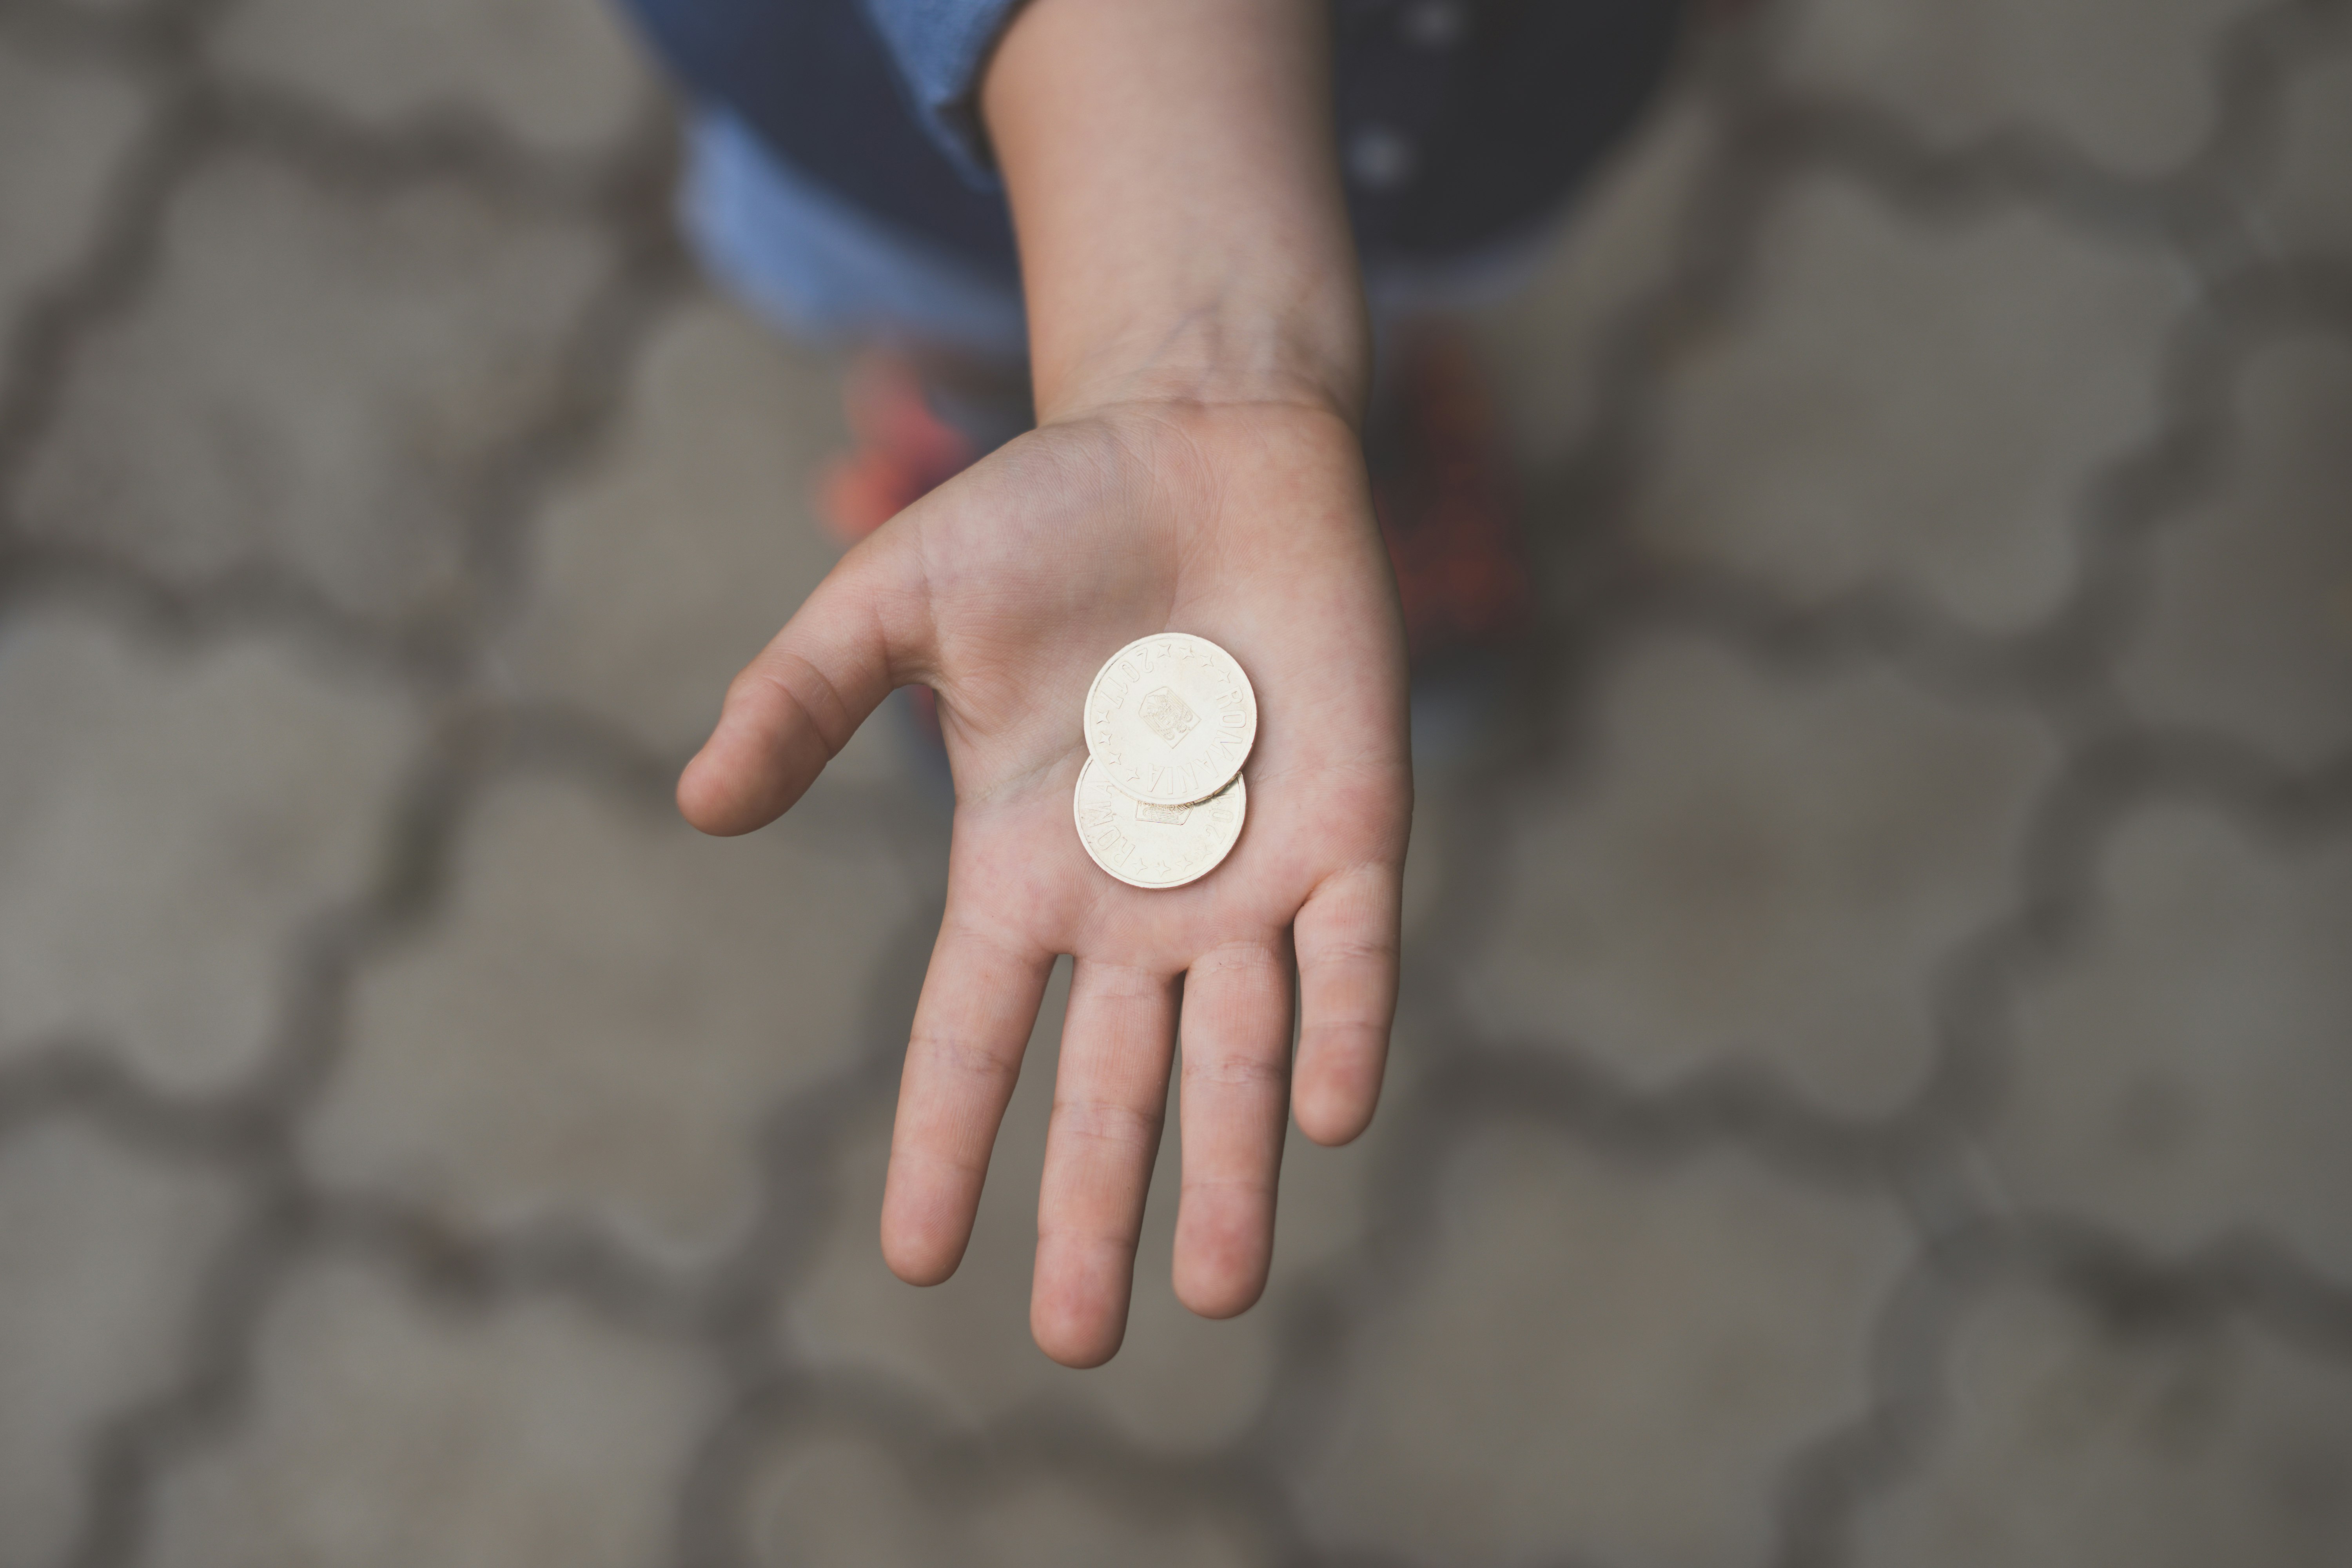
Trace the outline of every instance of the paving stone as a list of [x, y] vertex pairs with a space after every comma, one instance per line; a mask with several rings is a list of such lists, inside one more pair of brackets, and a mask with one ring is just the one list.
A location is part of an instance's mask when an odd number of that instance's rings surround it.
[[88, 1446], [106, 1422], [163, 1391], [184, 1370], [194, 1290], [234, 1211], [226, 1183], [205, 1173], [159, 1165], [73, 1123], [54, 1121], [16, 1131], [0, 1145], [0, 1519], [7, 1521], [0, 1563], [32, 1564], [59, 1563], [82, 1520]]
[[2020, 1201], [2092, 1216], [2165, 1248], [2188, 1248], [2250, 1223], [2273, 1234], [2352, 1282], [2352, 1218], [2341, 1198], [2352, 1186], [2352, 1148], [2344, 1137], [2342, 1108], [2352, 1101], [2352, 840], [2273, 845], [2201, 811], [2167, 807], [2141, 812], [2118, 828], [2100, 857], [2098, 920], [2079, 953], [2025, 994], [2019, 1005], [2011, 1106], [1991, 1144], [2000, 1175]]
[[985, 1561], [1011, 1568], [1081, 1568], [1112, 1562], [1144, 1568], [1241, 1568], [1244, 1563], [1272, 1563], [1274, 1554], [1226, 1521], [1190, 1513], [1148, 1520], [1129, 1518], [1069, 1481], [1042, 1478], [975, 1509], [970, 1538], [986, 1552]]
[[1552, 1134], [1509, 1127], [1480, 1134], [1443, 1172], [1434, 1250], [1398, 1274], [1399, 1292], [1350, 1340], [1348, 1373], [1322, 1448], [1308, 1459], [1301, 1500], [1326, 1544], [1383, 1548], [1449, 1568], [1547, 1561], [1646, 1564], [1760, 1562], [1768, 1556], [1775, 1484], [1793, 1450], [1857, 1414], [1866, 1397], [1863, 1345], [1905, 1254], [1902, 1227], [1885, 1205], [1796, 1189], [1726, 1153], [1658, 1169], [1609, 1163]]
[[392, 6], [363, 0], [240, 0], [211, 37], [213, 59], [231, 74], [321, 100], [377, 131], [394, 131], [440, 112], [481, 115], [530, 146], [550, 153], [591, 153], [611, 147], [649, 107], [654, 94], [650, 74], [616, 7], [593, 0], [410, 0]]
[[296, 936], [306, 919], [352, 903], [366, 890], [383, 851], [386, 816], [416, 739], [407, 702], [364, 680], [327, 679], [314, 653], [248, 638], [178, 648], [136, 644], [85, 617], [16, 611], [0, 637], [0, 1055], [70, 1034], [96, 1037], [162, 1087], [217, 1088], [255, 1066], [271, 1038]]
[[1636, 504], [1635, 527], [1658, 552], [1743, 573], [1807, 605], [1872, 584], [1905, 589], [1971, 625], [2008, 631], [2048, 614], [2074, 580], [2075, 509], [2086, 479], [2153, 428], [2165, 332], [2184, 300], [2179, 278], [2159, 256], [2098, 249], [2044, 217], [2022, 210], [1952, 221], [1906, 220], [1852, 186], [1814, 176], [1792, 186], [1766, 225], [1745, 320], [1694, 337], [1669, 374], [1649, 485]]
[[1471, 963], [1474, 1004], [1502, 1032], [1568, 1043], [1651, 1087], [1734, 1058], [1771, 1067], [1815, 1099], [1849, 1110], [1885, 1109], [1915, 1089], [1936, 1045], [1928, 1008], [1935, 972], [1962, 939], [1991, 922], [2015, 897], [2014, 861], [2026, 813], [2056, 759], [2042, 731], [2017, 715], [1953, 707], [1878, 672], [1769, 680], [1718, 647], [1685, 637], [1662, 637], [1636, 646], [1601, 686], [1590, 747], [1596, 772], [1581, 792], [1531, 799], [1515, 841], [1499, 914]]
[[341, 1262], [307, 1267], [265, 1316], [253, 1404], [227, 1434], [193, 1453], [167, 1476], [158, 1498], [151, 1562], [162, 1568], [239, 1568], [255, 1563], [299, 1563], [324, 1568], [402, 1568], [425, 1562], [451, 1568], [509, 1568], [523, 1563], [632, 1568], [664, 1560], [681, 1478], [713, 1405], [706, 1375], [683, 1350], [623, 1335], [566, 1305], [537, 1300], [472, 1310], [424, 1300], [367, 1265]]
[[860, 1024], [877, 953], [913, 914], [913, 900], [885, 845], [865, 845], [803, 814], [747, 839], [709, 840], [656, 803], [621, 803], [567, 781], [507, 782], [478, 802], [466, 826], [449, 905], [411, 943], [376, 962], [355, 985], [351, 1054], [305, 1141], [328, 1180], [395, 1187], [490, 1226], [549, 1213], [597, 1220], [675, 1256], [700, 1255], [733, 1238], [756, 1198], [755, 1130], [782, 1096], [845, 1068], [863, 1043]]
[[[979, 1424], [1035, 1405], [1059, 1404], [1107, 1423], [1148, 1447], [1168, 1452], [1198, 1450], [1234, 1437], [1258, 1412], [1269, 1386], [1283, 1303], [1316, 1272], [1360, 1239], [1367, 1221], [1364, 1186], [1388, 1126], [1341, 1150], [1318, 1149], [1293, 1131], [1286, 1148], [1274, 1268], [1266, 1299], [1243, 1316], [1216, 1322], [1195, 1317], [1174, 1298], [1171, 1273], [1181, 1135], [1173, 1100], [1147, 1207], [1127, 1337], [1119, 1354], [1103, 1369], [1075, 1373], [1050, 1361], [1032, 1342], [1028, 1325], [1038, 1194], [1067, 985], [1066, 963], [1049, 988], [991, 1165], [974, 1235], [959, 1273], [941, 1285], [921, 1289], [900, 1283], [882, 1263], [877, 1235], [893, 1107], [886, 1101], [871, 1106], [836, 1163], [836, 1208], [813, 1278], [785, 1308], [784, 1331], [796, 1351], [820, 1363], [887, 1373], [937, 1402], [957, 1421]], [[1389, 1092], [1402, 1096], [1414, 1066], [1409, 1044]]]
[[2352, 48], [2340, 48], [2334, 54], [2304, 63], [2282, 93], [2280, 142], [2275, 166], [2254, 199], [2262, 221], [2274, 241], [2288, 247], [2322, 247], [2338, 254], [2352, 250], [2352, 195], [2343, 176], [2347, 156], [2352, 156]]
[[1067, 1480], [989, 1472], [956, 1476], [952, 1489], [931, 1478], [919, 1485], [882, 1444], [867, 1439], [821, 1436], [779, 1448], [768, 1460], [754, 1489], [752, 1530], [755, 1561], [779, 1568], [921, 1568], [950, 1563], [973, 1568], [1087, 1568], [1112, 1563], [1141, 1568], [1230, 1568], [1273, 1560], [1250, 1532], [1211, 1510], [1158, 1509], [1139, 1516]]
[[1720, 145], [1717, 121], [1706, 99], [1688, 84], [1668, 94], [1580, 194], [1536, 273], [1505, 300], [1471, 318], [1515, 455], [1531, 469], [1560, 459], [1607, 412], [1615, 389], [1607, 379], [1617, 368], [1606, 353], [1633, 309], [1665, 287], [1677, 266], [1685, 215]]
[[0, 249], [0, 339], [38, 289], [59, 279], [95, 239], [108, 195], [148, 114], [136, 87], [118, 76], [93, 68], [31, 58], [0, 44], [0, 231], [8, 237]]
[[2215, 126], [2216, 46], [2231, 24], [2260, 6], [2261, 0], [2000, 0], [1958, 6], [1920, 0], [1806, 0], [1786, 41], [1785, 69], [1799, 85], [1835, 89], [1895, 113], [1939, 142], [1967, 142], [2011, 129], [2062, 137], [2090, 157], [2127, 174], [2150, 174], [2168, 169], [2198, 150]]
[[2124, 685], [2138, 710], [2150, 719], [2228, 733], [2293, 766], [2313, 766], [2352, 747], [2352, 532], [2345, 528], [2345, 498], [2352, 493], [2352, 458], [2342, 436], [2352, 425], [2352, 340], [2315, 336], [2273, 345], [2251, 363], [2237, 397], [2237, 439], [2230, 471], [2210, 499], [2157, 534], [2151, 553], [2157, 569], [2143, 627], [2119, 664]]
[[2316, 1566], [2352, 1560], [2352, 1512], [2341, 1479], [2352, 1468], [2352, 1368], [2301, 1353], [2235, 1323], [2115, 1322], [2044, 1290], [2016, 1283], [1974, 1309], [1946, 1363], [1948, 1417], [1926, 1470], [1862, 1514], [1854, 1559], [1864, 1568], [1959, 1568], [1994, 1563], [2013, 1568], [2199, 1568], [2217, 1562]]
[[609, 245], [584, 228], [533, 216], [454, 184], [419, 183], [379, 198], [327, 188], [260, 159], [235, 154], [205, 168], [172, 201], [160, 273], [132, 311], [88, 342], [68, 379], [58, 422], [23, 479], [16, 500], [31, 531], [112, 547], [161, 572], [198, 578], [260, 560], [305, 573], [339, 603], [377, 615], [460, 604], [468, 509], [493, 454], [547, 417], [563, 393], [560, 342], [608, 269]]
[[795, 1568], [926, 1568], [957, 1560], [966, 1546], [934, 1489], [918, 1486], [884, 1446], [871, 1441], [833, 1438], [780, 1447], [766, 1458], [750, 1497], [748, 1531], [756, 1563]]
[[[519, 683], [596, 714], [657, 749], [687, 751], [706, 737], [729, 680], [777, 631], [831, 568], [840, 553], [811, 514], [807, 497], [824, 458], [846, 447], [836, 360], [788, 346], [744, 312], [699, 295], [672, 313], [641, 352], [621, 426], [598, 460], [551, 497], [534, 531], [531, 597], [518, 625], [510, 662]], [[826, 771], [828, 779], [865, 781], [899, 772], [886, 712]]]

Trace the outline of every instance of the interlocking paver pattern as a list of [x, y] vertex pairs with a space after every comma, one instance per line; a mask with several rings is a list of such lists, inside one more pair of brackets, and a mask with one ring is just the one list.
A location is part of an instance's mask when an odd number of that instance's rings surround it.
[[2260, 9], [2260, 0], [2072, 0], [2060, 5], [1997, 0], [1960, 9], [1928, 0], [1815, 0], [1794, 19], [1788, 56], [1789, 77], [1797, 84], [1841, 89], [1903, 116], [1937, 140], [1976, 140], [1997, 134], [2055, 136], [2100, 161], [2144, 174], [2158, 172], [2186, 158], [2213, 129], [2221, 105], [2211, 62], [2229, 25]]
[[[1790, 188], [1760, 238], [1746, 315], [1675, 363], [1638, 528], [1660, 552], [1757, 576], [1793, 601], [1814, 605], [1870, 587], [1915, 595], [1969, 624], [2011, 629], [2042, 617], [2063, 595], [2076, 567], [2069, 519], [2102, 463], [2147, 436], [2158, 415], [2157, 369], [2185, 293], [2176, 265], [2159, 255], [2100, 247], [2046, 216], [2020, 209], [1936, 220], [1907, 219], [1849, 182], [1820, 178]], [[1822, 465], [1818, 453], [1850, 443], [1851, 461]]]
[[190, 1314], [206, 1264], [226, 1243], [236, 1211], [233, 1184], [219, 1171], [167, 1164], [72, 1119], [58, 1118], [18, 1130], [0, 1151], [0, 1274], [9, 1284], [0, 1295], [0, 1366], [6, 1367], [7, 1398], [0, 1403], [0, 1518], [6, 1521], [5, 1562], [58, 1562], [86, 1522], [86, 1472], [103, 1427], [123, 1410], [167, 1387], [185, 1350]]
[[2210, 492], [2153, 542], [2152, 578], [2143, 625], [2117, 661], [2124, 691], [2152, 722], [2222, 732], [2288, 767], [2312, 768], [2352, 745], [2352, 531], [2344, 526], [2346, 498], [2352, 493], [2352, 454], [2341, 437], [2352, 425], [2352, 334], [2295, 334], [2259, 345], [2232, 379], [2228, 426]]
[[1734, 1062], [1775, 1071], [1825, 1105], [1884, 1110], [1915, 1094], [1936, 1052], [1931, 982], [1950, 952], [2014, 904], [2027, 812], [2053, 773], [2056, 748], [2035, 721], [2013, 710], [1958, 707], [1876, 669], [1763, 676], [1725, 648], [1678, 634], [1629, 646], [1587, 696], [1588, 745], [1609, 761], [1582, 793], [1547, 789], [1533, 801], [1473, 974], [1473, 1009], [1499, 1034], [1573, 1043], [1628, 1079], [1654, 1084]]
[[392, 6], [363, 0], [238, 0], [211, 35], [211, 56], [226, 76], [322, 100], [380, 133], [474, 118], [544, 153], [592, 154], [611, 149], [652, 104], [652, 73], [615, 10], [594, 0], [415, 0]]
[[1046, 1478], [911, 1476], [883, 1445], [852, 1436], [825, 1436], [781, 1447], [764, 1474], [751, 1514], [754, 1563], [814, 1568], [920, 1568], [949, 1562], [985, 1568], [1072, 1568], [1112, 1561], [1145, 1568], [1247, 1568], [1278, 1560], [1244, 1521], [1199, 1510], [1124, 1511], [1081, 1489]]
[[2340, 1282], [2352, 1283], [2352, 1214], [2338, 1196], [2352, 1186], [2352, 1148], [2336, 1110], [2352, 1098], [2352, 976], [2343, 936], [2352, 918], [2352, 844], [2259, 836], [2208, 809], [2168, 805], [2137, 812], [2119, 822], [2100, 847], [2096, 902], [2067, 963], [2020, 989], [2012, 1109], [1992, 1136], [1996, 1167], [2020, 1199], [2102, 1219], [2166, 1251], [2195, 1247], [2247, 1224], [2291, 1243]]
[[561, 345], [608, 268], [611, 247], [586, 226], [520, 213], [456, 181], [427, 180], [383, 193], [341, 188], [328, 176], [234, 152], [201, 167], [170, 199], [152, 287], [125, 316], [94, 331], [77, 356], [52, 426], [25, 472], [16, 500], [25, 531], [116, 551], [175, 581], [197, 583], [259, 564], [303, 581], [335, 605], [388, 618], [462, 608], [467, 538], [497, 459], [564, 398]]
[[[707, 732], [712, 696], [777, 628], [776, 604], [799, 602], [829, 571], [838, 549], [798, 512], [798, 498], [817, 461], [847, 442], [832, 372], [836, 363], [781, 342], [740, 310], [698, 296], [678, 302], [641, 349], [614, 437], [594, 458], [552, 486], [529, 533], [524, 605], [509, 638], [509, 667], [523, 688], [594, 716], [647, 748], [689, 750]], [[896, 772], [898, 758], [862, 731], [824, 777], [869, 780]]]
[[106, 198], [146, 115], [147, 100], [123, 74], [91, 65], [57, 66], [0, 45], [0, 142], [12, 149], [0, 169], [0, 219], [9, 241], [0, 252], [0, 323], [9, 324], [37, 289], [56, 279], [97, 235]]
[[86, 614], [26, 609], [0, 629], [0, 1057], [60, 1036], [85, 1036], [136, 1062], [143, 1078], [177, 1089], [215, 1089], [256, 1068], [283, 1021], [289, 945], [308, 923], [362, 899], [385, 846], [385, 818], [418, 736], [398, 689], [383, 680], [326, 679], [299, 647], [251, 637], [214, 640], [200, 649], [135, 639]]
[[1478, 740], [1429, 704], [1395, 1075], [1376, 1129], [1349, 1150], [1289, 1149], [1274, 1286], [1242, 1320], [1192, 1320], [1167, 1287], [1176, 1130], [1162, 1147], [1128, 1348], [1102, 1373], [1055, 1368], [1026, 1340], [1027, 1251], [1062, 989], [1049, 996], [963, 1273], [927, 1293], [889, 1279], [872, 1237], [898, 1060], [943, 889], [941, 790], [894, 706], [783, 824], [748, 842], [698, 841], [670, 812], [668, 784], [728, 678], [827, 568], [804, 494], [840, 429], [836, 354], [779, 342], [698, 279], [670, 230], [676, 113], [594, 0], [0, 0], [0, 1564], [1275, 1565], [2314, 1565], [2352, 1560], [2352, 1235], [2344, 1223], [2352, 910], [2352, 577], [2342, 436], [2352, 383], [2352, 9], [2338, 0], [1768, 0], [1697, 28], [1672, 86], [1523, 295], [1479, 318], [1526, 478], [1545, 615]]
[[399, 1186], [492, 1225], [550, 1210], [611, 1218], [655, 1247], [710, 1250], [749, 1226], [758, 1188], [757, 1134], [763, 1108], [848, 1067], [861, 1043], [862, 987], [844, 983], [914, 911], [892, 865], [826, 845], [840, 830], [814, 812], [743, 847], [702, 837], [656, 802], [604, 799], [580, 782], [515, 780], [478, 795], [454, 846], [457, 867], [436, 919], [365, 969], [352, 994], [347, 1058], [304, 1130], [312, 1162], [328, 1180]]
[[672, 1497], [711, 1405], [709, 1373], [676, 1346], [619, 1333], [564, 1302], [491, 1304], [429, 1300], [368, 1266], [338, 1259], [312, 1265], [285, 1282], [259, 1324], [248, 1410], [235, 1435], [179, 1467], [160, 1491], [154, 1562], [186, 1568], [278, 1561], [386, 1564], [424, 1561], [481, 1568], [518, 1563], [562, 1563], [625, 1568], [658, 1553]]
[[2352, 1434], [2352, 1392], [2342, 1359], [2313, 1356], [2305, 1347], [2206, 1313], [2146, 1321], [2042, 1287], [2009, 1281], [1971, 1300], [1943, 1352], [1949, 1383], [1938, 1454], [1914, 1486], [1864, 1512], [1857, 1563], [1942, 1568], [1992, 1562], [2034, 1568], [2114, 1563], [2179, 1568], [2218, 1561], [2315, 1565], [2334, 1561], [2343, 1549], [2346, 1505], [2335, 1480]]
[[1664, 1164], [1616, 1163], [1526, 1126], [1488, 1133], [1436, 1173], [1434, 1231], [1342, 1352], [1349, 1384], [1307, 1473], [1307, 1508], [1326, 1538], [1431, 1561], [1523, 1562], [1574, 1542], [1601, 1561], [1752, 1562], [1769, 1553], [1774, 1487], [1783, 1454], [1811, 1433], [1853, 1416], [1867, 1401], [1864, 1366], [1853, 1353], [1905, 1257], [1900, 1218], [1884, 1198], [1783, 1187], [1724, 1151]]

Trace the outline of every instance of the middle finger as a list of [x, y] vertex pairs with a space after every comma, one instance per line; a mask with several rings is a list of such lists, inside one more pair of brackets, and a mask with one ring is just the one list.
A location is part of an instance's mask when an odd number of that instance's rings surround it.
[[1154, 971], [1080, 959], [1075, 964], [1045, 1153], [1032, 1308], [1033, 1334], [1046, 1353], [1067, 1365], [1090, 1367], [1110, 1359], [1123, 1338], [1138, 1237], [1164, 1116], [1176, 1011], [1176, 976]]

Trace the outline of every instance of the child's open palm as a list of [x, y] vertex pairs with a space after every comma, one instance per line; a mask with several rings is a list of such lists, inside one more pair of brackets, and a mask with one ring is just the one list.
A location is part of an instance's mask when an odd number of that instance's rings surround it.
[[[681, 807], [704, 830], [740, 834], [782, 813], [894, 686], [934, 687], [957, 793], [946, 914], [917, 1012], [901, 1091], [881, 1229], [886, 1258], [902, 1279], [933, 1284], [954, 1272], [968, 1240], [991, 1149], [1055, 955], [1076, 961], [1041, 1197], [1032, 1329], [1050, 1355], [1091, 1365], [1117, 1352], [1175, 1042], [1182, 1042], [1182, 1182], [1174, 1263], [1176, 1291], [1196, 1312], [1226, 1317], [1255, 1302], [1266, 1279], [1286, 1111], [1317, 1142], [1343, 1142], [1364, 1129], [1377, 1099], [1396, 985], [1400, 879], [1410, 815], [1402, 649], [1387, 564], [1370, 516], [1354, 432], [1330, 413], [1290, 405], [1127, 404], [1032, 432], [912, 506], [849, 554], [731, 688], [717, 731], [680, 782]], [[1232, 651], [1254, 681], [1261, 711], [1243, 836], [1223, 865], [1179, 889], [1139, 889], [1094, 865], [1072, 823], [1084, 693], [1104, 658], [1132, 639], [1165, 629], [1202, 635]], [[1296, 1073], [1291, 1055], [1294, 959], [1301, 1013]]]

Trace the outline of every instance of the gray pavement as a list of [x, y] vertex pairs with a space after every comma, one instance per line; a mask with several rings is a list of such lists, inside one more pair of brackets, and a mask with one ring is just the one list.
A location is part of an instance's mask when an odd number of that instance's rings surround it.
[[945, 817], [903, 732], [877, 722], [786, 822], [748, 842], [701, 841], [667, 807], [667, 784], [725, 682], [830, 563], [803, 497], [839, 428], [834, 357], [774, 339], [698, 281], [667, 228], [672, 111], [595, 0], [0, 0], [0, 1568], [956, 1564], [2313, 1568], [2352, 1562], [2352, 7], [2335, 0], [1825, 0], [1767, 5], [1706, 34], [1527, 294], [1478, 323], [1528, 469], [1547, 611], [1499, 746], [1433, 762], [1421, 781], [1397, 1071], [1379, 1125], [1354, 1148], [1289, 1150], [1274, 1287], [1239, 1321], [1194, 1321], [1168, 1290], [1171, 1204], [1155, 1198], [1127, 1349], [1100, 1373], [1055, 1368], [1026, 1337], [1030, 1227], [1062, 988], [1050, 996], [962, 1273], [929, 1292], [890, 1279], [872, 1237], [898, 1056], [941, 894]]

